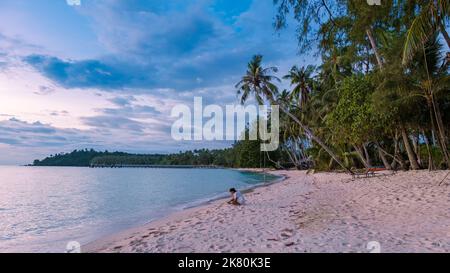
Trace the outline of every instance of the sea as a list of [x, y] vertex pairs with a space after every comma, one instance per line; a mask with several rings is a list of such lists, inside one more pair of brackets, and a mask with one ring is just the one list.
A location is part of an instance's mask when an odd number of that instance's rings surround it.
[[73, 246], [74, 242], [82, 245], [126, 229], [139, 226], [181, 210], [201, 205], [210, 201], [228, 196], [228, 189], [232, 187], [242, 190], [277, 181], [280, 177], [228, 169], [171, 169], [129, 168], [96, 168], [0, 166], [0, 252], [41, 253], [64, 253]]

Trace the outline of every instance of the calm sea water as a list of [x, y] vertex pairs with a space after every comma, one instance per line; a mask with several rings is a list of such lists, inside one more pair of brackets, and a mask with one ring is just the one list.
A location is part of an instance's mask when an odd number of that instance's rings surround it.
[[[112, 233], [128, 228], [143, 224], [157, 218], [163, 217], [171, 212], [200, 204], [214, 198], [225, 196], [229, 187], [244, 189], [265, 182], [262, 175], [231, 170], [201, 169], [101, 169], [50, 167], [18, 167], [0, 166], [0, 252], [64, 252], [69, 241], [77, 241], [83, 244]], [[266, 182], [273, 181], [276, 177], [266, 176]]]

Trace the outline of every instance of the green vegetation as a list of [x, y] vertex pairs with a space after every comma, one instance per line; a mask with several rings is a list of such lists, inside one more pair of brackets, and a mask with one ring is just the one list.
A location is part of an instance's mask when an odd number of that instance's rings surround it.
[[371, 6], [364, 1], [278, 0], [273, 1], [278, 11], [274, 26], [280, 32], [291, 19], [298, 23], [297, 31], [300, 53], [306, 53], [317, 45], [315, 54], [322, 57], [322, 64], [316, 68], [295, 64], [283, 79], [288, 80], [293, 90], [279, 91], [277, 87], [280, 80], [272, 74], [279, 70], [275, 67], [264, 68], [261, 55], [256, 55], [248, 64], [247, 71], [237, 86], [241, 101], [245, 103], [252, 94], [259, 103], [279, 104], [282, 111], [282, 137], [281, 150], [298, 168], [300, 163], [312, 161], [316, 168], [325, 170], [342, 169], [350, 172], [354, 168], [383, 166], [387, 169], [450, 168], [449, 132], [450, 128], [450, 87], [449, 64], [450, 60], [448, 28], [450, 21], [450, 6], [447, 1], [382, 1], [381, 6]]
[[[300, 53], [310, 52], [312, 48], [317, 48], [314, 54], [321, 57], [322, 63], [317, 68], [306, 64], [293, 64], [292, 69], [283, 77], [277, 78], [278, 67], [264, 67], [262, 55], [255, 55], [249, 62], [245, 73], [236, 85], [237, 92], [243, 105], [252, 97], [260, 104], [276, 104], [280, 106], [280, 147], [276, 152], [260, 153], [259, 141], [238, 141], [230, 149], [209, 151], [204, 150], [168, 155], [133, 155], [118, 153], [75, 152], [67, 155], [57, 155], [41, 161], [36, 161], [34, 165], [88, 165], [92, 162], [111, 164], [121, 163], [182, 165], [211, 164], [229, 167], [257, 167], [261, 166], [306, 168], [311, 166], [320, 170], [343, 170], [350, 172], [355, 168], [383, 166], [387, 169], [448, 169], [450, 165], [450, 81], [449, 68], [450, 60], [448, 27], [450, 23], [450, 5], [447, 0], [424, 1], [420, 0], [384, 0], [380, 6], [369, 6], [366, 1], [342, 0], [273, 0], [278, 13], [273, 26], [280, 32], [291, 19], [298, 24], [297, 31]], [[283, 78], [292, 90], [278, 90]]]
[[[268, 167], [277, 167], [275, 163], [269, 161], [266, 155], [260, 152], [260, 141], [250, 141], [246, 140], [236, 142], [232, 148], [220, 150], [212, 150], [204, 149], [164, 155], [162, 154], [134, 154], [119, 152], [100, 152], [92, 150], [75, 150], [70, 153], [64, 153], [53, 155], [42, 160], [35, 160], [32, 166], [63, 166], [86, 167], [93, 165], [108, 166], [133, 165], [211, 165], [223, 167], [244, 168], [257, 168], [265, 166]], [[277, 153], [271, 153], [274, 158], [280, 159]]]
[[91, 161], [96, 157], [111, 156], [126, 156], [126, 153], [117, 152], [111, 153], [107, 151], [103, 152], [98, 152], [91, 149], [86, 149], [84, 150], [75, 150], [70, 153], [63, 153], [52, 155], [42, 160], [36, 160], [33, 162], [33, 166], [64, 166], [85, 167], [90, 166]]

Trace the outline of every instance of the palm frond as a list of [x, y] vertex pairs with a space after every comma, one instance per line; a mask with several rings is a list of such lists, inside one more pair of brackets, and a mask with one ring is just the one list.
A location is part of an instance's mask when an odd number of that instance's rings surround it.
[[410, 28], [407, 33], [406, 39], [403, 51], [403, 64], [405, 65], [410, 62], [414, 55], [423, 45], [430, 37], [430, 36], [436, 32], [437, 27], [432, 18], [430, 14], [430, 10], [428, 10], [432, 8], [431, 6], [421, 12], [414, 20]]

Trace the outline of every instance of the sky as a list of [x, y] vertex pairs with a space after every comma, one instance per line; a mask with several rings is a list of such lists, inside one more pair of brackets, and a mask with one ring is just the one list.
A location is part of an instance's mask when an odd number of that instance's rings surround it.
[[111, 151], [116, 150], [137, 153], [169, 153], [199, 148], [222, 148], [230, 146], [230, 142], [174, 141], [169, 134], [174, 120], [170, 117], [171, 109], [179, 103], [191, 105], [195, 96], [201, 96], [205, 104], [238, 104], [235, 85], [246, 71], [246, 65], [254, 54], [263, 54], [265, 66], [278, 66], [280, 78], [293, 65], [306, 65], [315, 62], [311, 57], [299, 56], [294, 26], [290, 26], [284, 31], [276, 32], [272, 26], [276, 10], [271, 0], [80, 0], [80, 5], [69, 5], [70, 0], [0, 0], [0, 164], [26, 164], [51, 154], [86, 148]]

